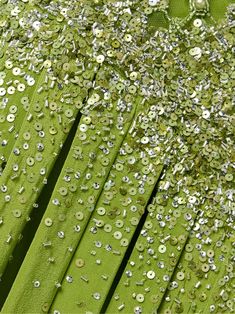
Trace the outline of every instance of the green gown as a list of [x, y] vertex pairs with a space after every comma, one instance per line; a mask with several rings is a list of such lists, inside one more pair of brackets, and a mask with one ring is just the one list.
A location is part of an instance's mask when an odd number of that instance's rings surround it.
[[[72, 136], [71, 129], [74, 124], [76, 131], [46, 208], [27, 253], [2, 307], [2, 313], [165, 313], [229, 313], [234, 311], [234, 208], [235, 126], [234, 96], [235, 74], [235, 44], [234, 27], [235, 5], [228, 1], [198, 0], [98, 1], [68, 1], [18, 1], [17, 6], [2, 0], [1, 29], [0, 90], [1, 99], [0, 124], [1, 157], [0, 196], [0, 273], [3, 277], [9, 266], [9, 259], [14, 264], [14, 255], [25, 228], [30, 222], [32, 212], [39, 210], [37, 200], [44, 187], [67, 138]], [[0, 287], [4, 289], [4, 279]]]

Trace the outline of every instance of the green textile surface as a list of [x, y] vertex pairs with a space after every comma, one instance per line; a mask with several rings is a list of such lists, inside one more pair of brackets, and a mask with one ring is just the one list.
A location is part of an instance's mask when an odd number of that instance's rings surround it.
[[[116, 110], [116, 104], [107, 108], [96, 110], [89, 115], [82, 118], [69, 155], [68, 156], [56, 186], [49, 205], [42, 220], [41, 224], [25, 260], [24, 267], [22, 267], [22, 278], [18, 280], [19, 286], [13, 285], [12, 296], [18, 300], [15, 304], [10, 297], [4, 307], [7, 312], [15, 312], [20, 305], [21, 312], [33, 311], [37, 312], [40, 311], [44, 301], [51, 302], [56, 290], [55, 282], [60, 282], [66, 269], [73, 252], [76, 247], [93, 211], [93, 207], [99, 197], [100, 191], [106, 181], [106, 178], [112, 165], [124, 136], [135, 112], [135, 108], [139, 104], [133, 104], [133, 108], [130, 112], [123, 115], [124, 128], [119, 131], [115, 128], [119, 125], [118, 121], [121, 117]], [[42, 285], [38, 290], [42, 292], [39, 299], [37, 289], [33, 288], [32, 281], [36, 281], [36, 277]], [[59, 227], [65, 235], [52, 240], [58, 231]], [[111, 152], [106, 157], [100, 147], [102, 146]], [[30, 290], [31, 294], [30, 302], [26, 302]], [[38, 254], [42, 249], [41, 258], [38, 260]], [[43, 282], [44, 274], [47, 273], [46, 281]], [[49, 286], [51, 286], [51, 291], [49, 295], [48, 291]], [[94, 94], [90, 97], [97, 97], [98, 94]], [[38, 269], [38, 274], [32, 271]], [[111, 142], [113, 146], [106, 146]], [[98, 188], [93, 188], [94, 183]], [[89, 160], [88, 164], [83, 160]], [[18, 289], [24, 285], [24, 289]], [[80, 147], [82, 142], [84, 148]], [[78, 197], [76, 195], [79, 190]]]
[[[87, 313], [161, 313], [165, 314], [184, 313], [234, 313], [234, 266], [235, 246], [234, 225], [235, 112], [234, 108], [235, 62], [234, 0], [149, 0], [139, 1], [91, 0], [75, 1], [1, 0], [0, 6], [0, 246], [0, 293], [3, 306], [0, 313]], [[16, 252], [33, 212], [38, 210], [43, 216], [36, 227], [32, 227], [28, 237], [33, 239], [13, 282], [6, 284], [6, 275], [21, 257]], [[68, 137], [72, 145], [63, 151], [65, 161], [57, 173], [56, 184], [46, 191], [48, 180], [61, 154], [61, 150]], [[43, 206], [37, 201], [46, 197]], [[73, 122], [77, 129], [72, 133]]]

